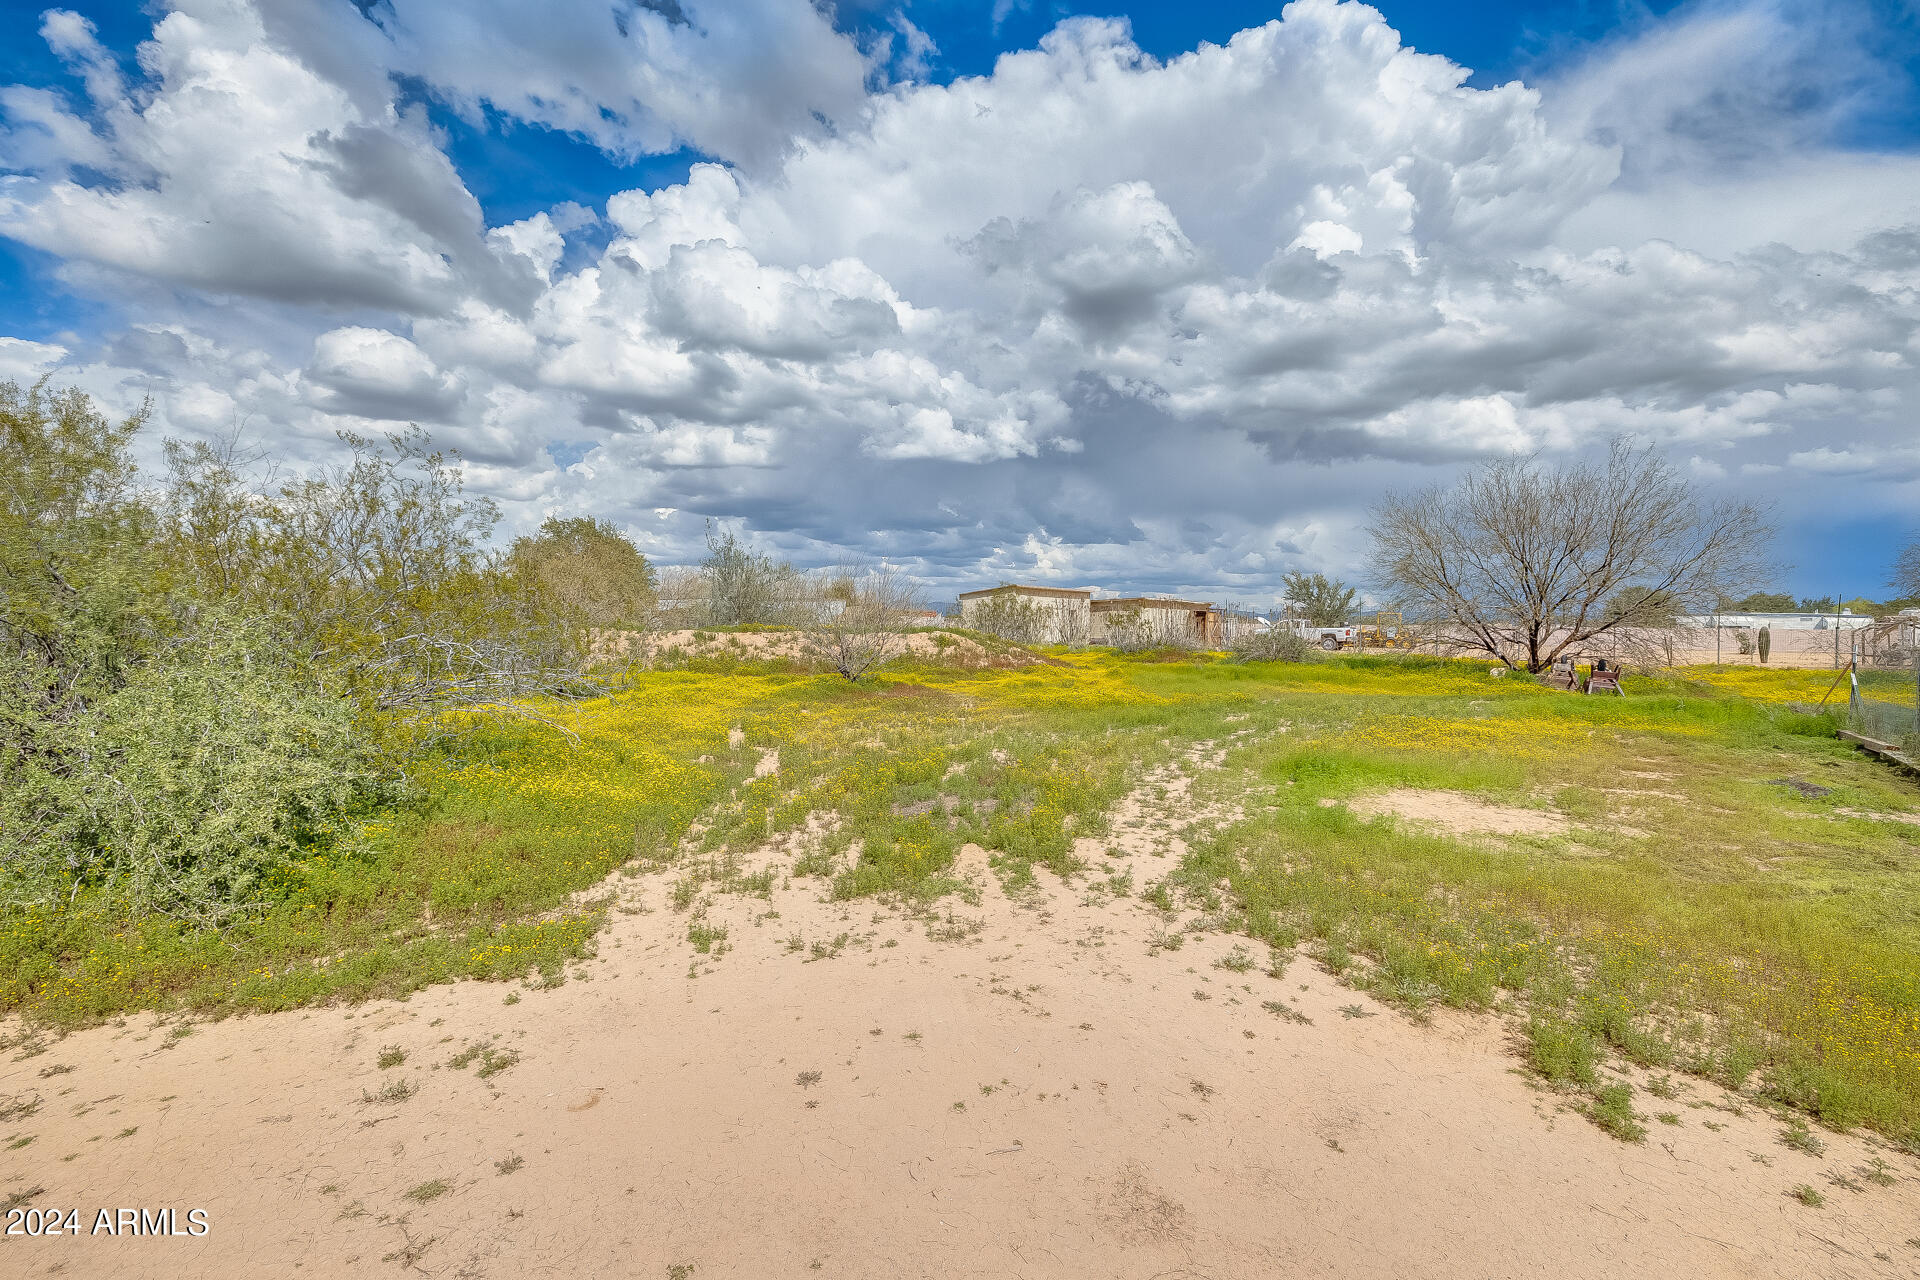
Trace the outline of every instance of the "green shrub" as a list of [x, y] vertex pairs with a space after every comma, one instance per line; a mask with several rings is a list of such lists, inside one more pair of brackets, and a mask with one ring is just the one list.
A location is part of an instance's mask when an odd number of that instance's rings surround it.
[[474, 712], [526, 714], [517, 698], [605, 691], [582, 678], [581, 607], [487, 554], [482, 543], [498, 517], [492, 503], [463, 496], [458, 460], [433, 450], [417, 428], [377, 442], [343, 433], [347, 459], [271, 490], [230, 455], [203, 444], [166, 443], [168, 474], [159, 485], [137, 485], [131, 447], [146, 411], [112, 424], [84, 393], [0, 383], [0, 905], [67, 909], [85, 896], [199, 925], [266, 903], [277, 866], [337, 846], [350, 812], [383, 777], [398, 779], [405, 755], [473, 726]]
[[[32, 754], [13, 746], [0, 769], [0, 859], [11, 873], [0, 884], [0, 902], [8, 906], [62, 905], [82, 887], [103, 889], [134, 908], [212, 924], [266, 895], [274, 870], [303, 852], [331, 847], [347, 826], [345, 815], [366, 799], [378, 776], [373, 750], [357, 731], [353, 705], [275, 662], [266, 636], [230, 618], [204, 622], [205, 636], [169, 646], [164, 658], [131, 671], [123, 684], [65, 722], [44, 727]], [[9, 718], [20, 709], [21, 685], [9, 680], [0, 691]]]
[[1593, 1090], [1587, 1114], [1600, 1127], [1620, 1140], [1635, 1143], [1644, 1141], [1647, 1130], [1632, 1109], [1631, 1103], [1632, 1089], [1626, 1083], [1608, 1083]]
[[1545, 1079], [1555, 1084], [1588, 1086], [1594, 1083], [1600, 1054], [1599, 1046], [1584, 1029], [1566, 1022], [1535, 1018], [1528, 1025], [1528, 1053], [1530, 1066]]
[[1306, 638], [1294, 632], [1276, 627], [1263, 632], [1255, 632], [1241, 636], [1232, 645], [1234, 661], [1268, 661], [1307, 662], [1315, 651]]

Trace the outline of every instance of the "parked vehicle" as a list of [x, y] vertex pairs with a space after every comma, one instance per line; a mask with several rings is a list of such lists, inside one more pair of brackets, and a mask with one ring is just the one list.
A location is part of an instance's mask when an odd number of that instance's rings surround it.
[[1394, 649], [1411, 651], [1418, 647], [1421, 638], [1418, 630], [1405, 624], [1402, 614], [1397, 610], [1382, 609], [1376, 613], [1373, 622], [1359, 626], [1359, 644], [1362, 649]]
[[1306, 638], [1325, 651], [1336, 651], [1346, 646], [1360, 643], [1359, 629], [1353, 626], [1320, 626], [1303, 621], [1282, 622], [1276, 624]]

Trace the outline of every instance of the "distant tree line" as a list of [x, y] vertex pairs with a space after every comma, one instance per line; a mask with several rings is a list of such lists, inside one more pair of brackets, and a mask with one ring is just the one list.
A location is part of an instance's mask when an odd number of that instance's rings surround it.
[[1897, 613], [1906, 608], [1920, 607], [1920, 592], [1906, 593], [1884, 600], [1858, 597], [1836, 601], [1834, 597], [1796, 597], [1790, 593], [1754, 592], [1740, 598], [1718, 602], [1717, 611], [1724, 613], [1777, 613], [1830, 614], [1841, 608], [1859, 615], [1879, 616]]

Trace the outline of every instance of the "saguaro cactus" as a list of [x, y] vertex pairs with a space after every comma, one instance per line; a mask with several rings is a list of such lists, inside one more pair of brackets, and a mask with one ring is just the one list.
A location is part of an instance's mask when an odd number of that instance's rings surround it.
[[1757, 643], [1758, 658], [1761, 663], [1768, 663], [1771, 644], [1770, 627], [1763, 626], [1758, 630]]

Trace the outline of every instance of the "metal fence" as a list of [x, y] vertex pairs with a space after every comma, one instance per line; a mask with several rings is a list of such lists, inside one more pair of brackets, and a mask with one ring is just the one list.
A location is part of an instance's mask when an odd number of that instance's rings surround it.
[[1850, 689], [1847, 716], [1848, 728], [1858, 734], [1911, 752], [1920, 751], [1920, 646], [1914, 646], [1901, 656], [1903, 661], [1899, 667], [1888, 661], [1883, 650], [1876, 668], [1865, 670], [1858, 663], [1848, 673]]

